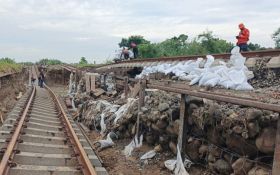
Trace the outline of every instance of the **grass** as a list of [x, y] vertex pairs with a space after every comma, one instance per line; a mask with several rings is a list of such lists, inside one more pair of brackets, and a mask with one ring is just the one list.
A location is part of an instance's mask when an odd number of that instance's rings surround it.
[[20, 71], [22, 67], [21, 64], [18, 64], [13, 61], [5, 59], [0, 59], [0, 73], [4, 73], [15, 72]]

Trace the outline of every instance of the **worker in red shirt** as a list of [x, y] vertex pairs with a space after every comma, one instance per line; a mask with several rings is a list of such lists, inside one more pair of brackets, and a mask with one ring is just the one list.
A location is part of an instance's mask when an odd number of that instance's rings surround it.
[[240, 48], [241, 53], [243, 51], [248, 51], [248, 47], [247, 42], [249, 41], [249, 37], [250, 33], [248, 29], [246, 28], [245, 27], [243, 23], [240, 23], [239, 26], [240, 32], [238, 36], [236, 36], [237, 42], [237, 46], [241, 47]]

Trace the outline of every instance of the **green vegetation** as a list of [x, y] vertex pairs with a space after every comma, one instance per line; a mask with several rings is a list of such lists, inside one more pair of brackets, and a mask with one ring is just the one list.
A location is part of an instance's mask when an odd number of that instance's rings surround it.
[[20, 71], [22, 67], [21, 64], [17, 64], [13, 59], [9, 58], [1, 58], [0, 61], [0, 72], [8, 73], [9, 72], [13, 72]]
[[272, 38], [275, 42], [275, 46], [276, 48], [280, 48], [280, 27], [273, 33]]
[[[171, 56], [195, 55], [215, 54], [224, 53], [228, 53], [233, 48], [235, 44], [219, 38], [214, 35], [212, 31], [205, 31], [193, 39], [189, 39], [188, 35], [184, 34], [170, 38], [158, 43], [152, 43], [144, 38], [143, 36], [135, 35], [128, 38], [123, 38], [119, 44], [120, 48], [121, 47], [125, 46], [128, 47], [131, 41], [135, 42], [138, 46], [141, 59], [142, 58], [168, 57]], [[249, 50], [261, 50], [266, 49], [258, 44], [248, 43]]]
[[37, 64], [48, 65], [55, 65], [62, 64], [62, 61], [61, 61], [57, 59], [53, 59], [43, 58], [45, 59], [41, 59], [38, 63], [37, 61]]

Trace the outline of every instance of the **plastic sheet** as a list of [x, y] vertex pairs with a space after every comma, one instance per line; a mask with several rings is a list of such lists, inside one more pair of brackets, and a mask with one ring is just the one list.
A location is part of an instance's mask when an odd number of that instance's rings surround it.
[[132, 152], [135, 148], [138, 148], [142, 146], [143, 139], [143, 135], [142, 134], [138, 140], [137, 136], [137, 134], [132, 141], [131, 141], [129, 145], [125, 146], [124, 152], [125, 156], [131, 156]]
[[98, 143], [100, 144], [100, 149], [102, 149], [110, 147], [114, 145], [115, 144], [112, 139], [111, 136], [113, 134], [117, 135], [115, 133], [111, 132], [107, 135], [107, 136], [106, 140], [100, 140], [95, 142], [95, 144]]
[[[177, 159], [175, 160], [168, 160], [164, 162], [166, 168], [167, 168], [171, 171], [173, 171], [175, 175], [189, 175], [189, 174], [186, 170], [184, 164], [182, 160], [180, 151], [178, 145], [177, 146]], [[187, 162], [188, 166], [190, 166], [191, 162], [190, 160], [188, 160], [184, 162]]]
[[116, 124], [118, 120], [124, 116], [127, 112], [130, 106], [131, 106], [138, 100], [133, 98], [128, 98], [127, 103], [122, 106], [115, 112], [115, 116], [116, 116], [114, 120], [114, 124]]
[[149, 151], [140, 157], [140, 160], [150, 159], [154, 157], [156, 154], [155, 150], [150, 150], [152, 151]]

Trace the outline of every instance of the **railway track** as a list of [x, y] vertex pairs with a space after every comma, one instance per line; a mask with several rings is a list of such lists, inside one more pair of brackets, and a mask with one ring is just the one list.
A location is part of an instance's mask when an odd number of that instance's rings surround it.
[[[192, 55], [188, 56], [180, 56], [170, 57], [154, 58], [142, 59], [138, 59], [127, 61], [123, 61], [116, 63], [106, 65], [96, 68], [96, 72], [109, 72], [113, 70], [117, 71], [121, 68], [128, 68], [141, 67], [159, 65], [164, 63], [175, 64], [179, 62], [183, 62], [191, 60], [194, 60], [198, 58], [206, 58], [206, 55]], [[254, 59], [264, 57], [272, 57], [279, 56], [280, 54], [280, 49], [269, 49], [271, 50], [253, 51], [247, 52], [243, 52], [242, 55], [247, 58], [251, 58]], [[216, 59], [224, 60], [228, 60], [232, 54], [228, 53], [224, 53], [222, 54], [210, 54]], [[277, 67], [278, 69], [279, 64], [277, 61]], [[271, 66], [274, 68], [276, 67]]]
[[32, 86], [24, 96], [19, 101], [12, 111], [10, 113], [0, 130], [0, 144], [2, 156], [0, 167], [0, 174], [23, 175], [68, 175], [91, 174], [103, 175], [107, 174], [106, 170], [102, 166], [101, 161], [96, 155], [85, 136], [73, 120], [64, 110], [65, 106], [61, 104], [60, 100], [58, 98], [49, 87], [43, 88], [36, 86]]

